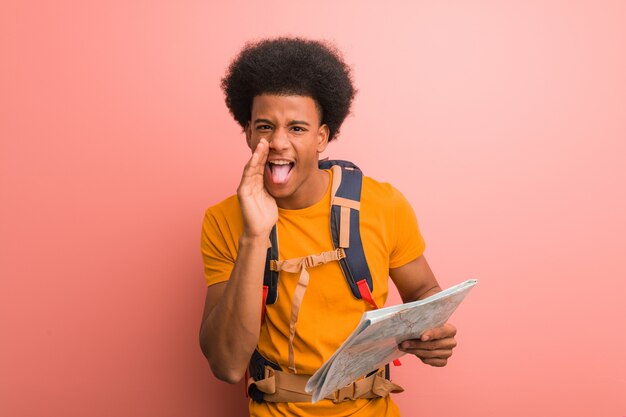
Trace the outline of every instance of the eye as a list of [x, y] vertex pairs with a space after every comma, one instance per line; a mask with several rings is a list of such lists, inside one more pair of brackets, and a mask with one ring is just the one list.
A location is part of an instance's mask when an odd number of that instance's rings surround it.
[[257, 125], [256, 129], [262, 131], [272, 130], [270, 129], [273, 128], [269, 125], [266, 124], [262, 125]]
[[292, 129], [296, 132], [305, 132], [306, 130], [305, 128], [298, 126], [293, 126]]

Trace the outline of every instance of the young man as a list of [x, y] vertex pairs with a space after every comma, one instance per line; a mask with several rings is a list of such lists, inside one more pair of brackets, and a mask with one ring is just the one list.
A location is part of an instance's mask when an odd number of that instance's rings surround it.
[[[323, 43], [295, 38], [280, 38], [247, 45], [231, 65], [222, 83], [229, 109], [244, 131], [252, 156], [244, 168], [237, 194], [208, 209], [204, 218], [201, 244], [208, 286], [199, 343], [216, 377], [234, 384], [243, 378], [253, 354], [260, 355], [290, 377], [307, 379], [328, 359], [354, 329], [364, 311], [373, 307], [352, 295], [337, 259], [328, 258], [320, 265], [306, 264], [303, 260], [310, 254], [334, 253], [330, 227], [330, 213], [333, 171], [318, 169], [319, 155], [336, 136], [349, 110], [355, 93], [348, 68], [337, 50]], [[388, 278], [392, 279], [405, 302], [422, 299], [441, 290], [423, 255], [424, 245], [414, 213], [405, 198], [392, 186], [363, 176], [359, 227], [363, 249], [373, 280], [372, 298], [379, 307], [385, 304]], [[386, 391], [381, 396], [369, 394], [340, 402], [325, 399], [313, 405], [307, 398], [276, 399], [262, 390], [262, 401], [250, 401], [250, 415], [255, 416], [397, 416], [400, 412]], [[456, 344], [454, 326], [448, 324], [423, 333], [420, 340], [404, 341], [399, 347], [433, 366], [445, 366]], [[262, 317], [263, 283], [270, 232], [275, 225], [279, 244], [278, 258], [284, 267], [279, 276], [277, 301], [265, 309]]]

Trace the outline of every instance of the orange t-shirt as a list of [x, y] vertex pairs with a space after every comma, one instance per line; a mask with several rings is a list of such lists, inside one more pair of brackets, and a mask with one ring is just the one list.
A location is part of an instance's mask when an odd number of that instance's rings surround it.
[[[355, 328], [364, 312], [371, 308], [365, 301], [354, 298], [337, 261], [308, 269], [310, 281], [302, 302], [293, 343], [296, 368], [299, 374], [312, 374], [329, 358]], [[389, 184], [379, 182], [364, 176], [361, 195], [360, 230], [364, 251], [373, 280], [373, 298], [378, 306], [384, 306], [388, 293], [389, 268], [397, 268], [419, 257], [425, 247], [413, 210], [402, 194]], [[239, 238], [244, 229], [237, 197], [233, 196], [207, 210], [204, 218], [201, 245], [207, 282], [209, 286], [229, 279], [236, 258]], [[280, 261], [333, 250], [330, 227], [330, 180], [325, 196], [313, 206], [297, 210], [280, 209], [277, 227]], [[399, 416], [398, 408], [389, 396], [373, 400], [363, 399], [335, 404], [327, 399], [314, 404], [301, 402], [292, 403], [250, 402], [250, 416], [349, 416], [360, 417]], [[278, 298], [275, 304], [267, 306], [265, 319], [260, 331], [258, 351], [269, 360], [280, 365], [284, 372], [288, 367], [288, 345], [291, 302], [300, 274], [281, 271], [279, 277]]]

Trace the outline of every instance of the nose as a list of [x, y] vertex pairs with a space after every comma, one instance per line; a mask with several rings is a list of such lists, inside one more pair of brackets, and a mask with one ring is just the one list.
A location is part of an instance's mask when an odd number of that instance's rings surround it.
[[277, 151], [283, 151], [289, 147], [289, 139], [287, 133], [284, 129], [276, 129], [268, 139], [270, 150]]

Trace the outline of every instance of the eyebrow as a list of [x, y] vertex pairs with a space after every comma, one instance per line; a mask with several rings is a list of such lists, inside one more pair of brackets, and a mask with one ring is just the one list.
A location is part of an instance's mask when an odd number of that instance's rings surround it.
[[[302, 125], [311, 126], [308, 122], [300, 120], [292, 120], [287, 124], [288, 126], [297, 125]], [[271, 124], [273, 125], [274, 124], [271, 120], [267, 119], [259, 118], [254, 121], [254, 124], [263, 123]]]

